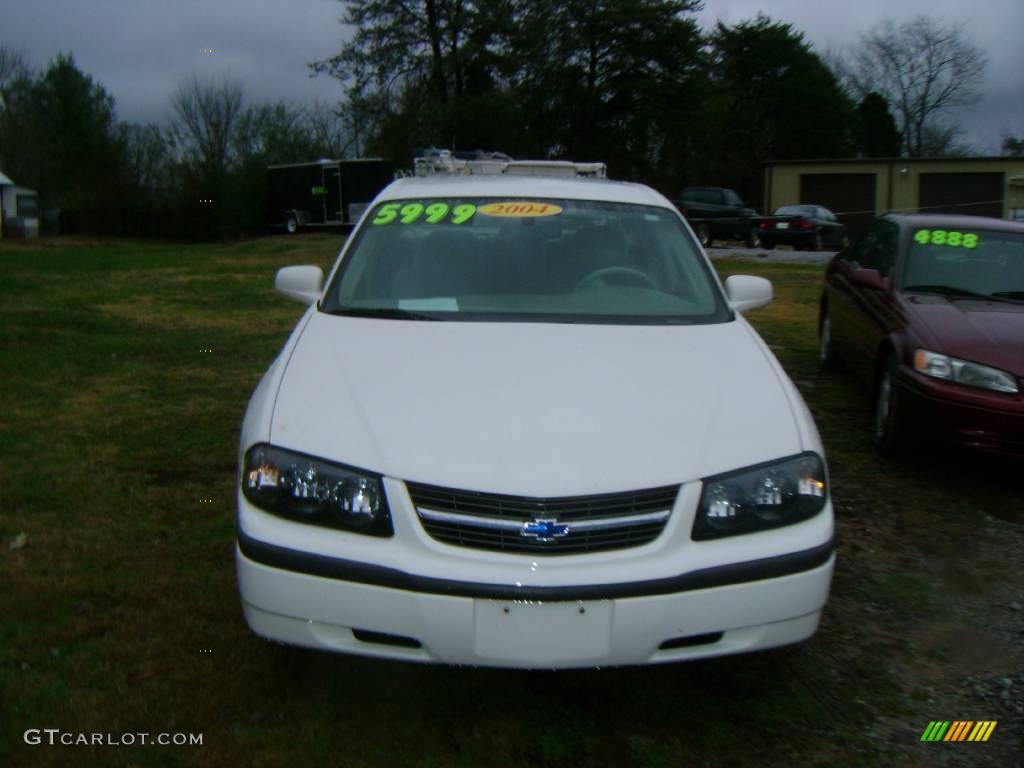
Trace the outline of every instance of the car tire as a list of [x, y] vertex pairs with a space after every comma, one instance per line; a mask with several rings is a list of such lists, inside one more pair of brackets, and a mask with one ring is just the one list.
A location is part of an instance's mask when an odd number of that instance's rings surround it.
[[712, 238], [710, 225], [706, 223], [700, 223], [696, 228], [696, 235], [702, 247], [709, 248], [713, 242]]
[[845, 250], [849, 245], [849, 238], [847, 233], [843, 232], [840, 238], [838, 251]]
[[876, 385], [875, 418], [875, 443], [878, 450], [884, 455], [894, 458], [899, 457], [903, 452], [905, 440], [901, 423], [898, 390], [896, 384], [897, 368], [895, 356], [890, 355], [880, 370]]
[[835, 350], [832, 338], [830, 317], [827, 308], [822, 310], [819, 322], [819, 366], [824, 370], [836, 370], [839, 366], [839, 362]]
[[760, 239], [758, 227], [752, 225], [747, 231], [745, 243], [747, 248], [751, 249], [758, 248]]
[[298, 222], [296, 216], [292, 214], [287, 216], [284, 226], [285, 233], [290, 234], [295, 234], [298, 229]]
[[811, 243], [811, 250], [818, 252], [822, 251], [824, 247], [823, 242], [822, 236], [820, 231], [816, 231], [813, 236]]

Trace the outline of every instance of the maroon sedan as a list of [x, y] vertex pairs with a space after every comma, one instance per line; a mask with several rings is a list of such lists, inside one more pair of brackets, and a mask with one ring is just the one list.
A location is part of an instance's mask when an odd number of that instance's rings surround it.
[[942, 436], [964, 446], [1024, 459], [1024, 224], [983, 217], [918, 214], [884, 216], [876, 220], [858, 241], [832, 259], [827, 269], [819, 317], [819, 358], [825, 368], [841, 360], [874, 390], [876, 397], [876, 441], [883, 453], [899, 453], [913, 437]]

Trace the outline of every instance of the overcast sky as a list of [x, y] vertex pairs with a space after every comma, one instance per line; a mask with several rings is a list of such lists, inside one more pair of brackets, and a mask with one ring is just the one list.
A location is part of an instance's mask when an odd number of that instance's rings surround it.
[[[178, 83], [192, 74], [232, 73], [244, 81], [250, 100], [291, 99], [301, 103], [316, 98], [336, 102], [342, 93], [338, 83], [327, 76], [309, 78], [306, 63], [334, 54], [346, 33], [338, 21], [343, 5], [337, 0], [26, 0], [0, 0], [0, 44], [24, 50], [31, 64], [41, 69], [58, 51], [72, 52], [79, 67], [100, 82], [115, 97], [120, 120], [165, 122], [170, 96]], [[730, 23], [752, 18], [762, 9], [774, 19], [794, 24], [820, 53], [856, 43], [857, 35], [886, 18], [902, 19], [921, 13], [965, 23], [971, 38], [989, 58], [982, 102], [957, 113], [971, 143], [981, 151], [997, 155], [1004, 134], [1024, 135], [1024, 0], [861, 0], [827, 3], [820, 0], [707, 0], [698, 18], [707, 28], [719, 20]]]

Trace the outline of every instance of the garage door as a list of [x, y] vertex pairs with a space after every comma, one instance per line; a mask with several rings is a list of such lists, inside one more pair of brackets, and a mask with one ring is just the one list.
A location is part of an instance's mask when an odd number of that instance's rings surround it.
[[851, 235], [857, 235], [874, 219], [876, 175], [872, 173], [850, 173], [848, 174], [800, 174], [800, 203], [822, 205], [832, 210], [845, 225]]
[[1003, 173], [922, 173], [919, 177], [919, 202], [921, 211], [989, 216], [999, 218], [1003, 217], [1003, 202], [1005, 183]]

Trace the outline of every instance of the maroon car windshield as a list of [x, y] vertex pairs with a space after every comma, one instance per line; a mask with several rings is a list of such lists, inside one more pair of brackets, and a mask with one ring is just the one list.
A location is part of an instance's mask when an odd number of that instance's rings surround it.
[[913, 231], [908, 256], [903, 270], [901, 284], [904, 291], [934, 293], [950, 296], [974, 297], [1024, 303], [1024, 236], [1014, 233], [989, 230], [962, 229], [918, 228]]

